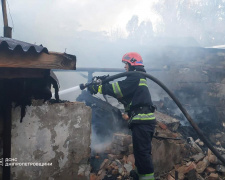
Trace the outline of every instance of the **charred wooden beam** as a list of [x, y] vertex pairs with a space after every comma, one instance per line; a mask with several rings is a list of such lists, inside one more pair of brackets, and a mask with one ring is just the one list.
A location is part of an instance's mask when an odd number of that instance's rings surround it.
[[24, 78], [42, 78], [47, 76], [50, 72], [50, 70], [42, 69], [33, 69], [17, 68], [0, 68], [0, 79], [7, 79]]
[[[88, 68], [82, 67], [78, 67], [77, 69], [76, 67], [76, 72], [93, 72], [91, 73], [98, 72], [123, 72], [126, 70], [123, 68], [94, 68], [86, 67]], [[147, 72], [148, 71], [167, 71], [170, 69], [156, 68], [145, 68]], [[60, 71], [60, 72], [63, 71], [65, 70], [59, 70], [55, 69], [52, 71], [57, 71], [55, 72]], [[65, 72], [69, 72], [68, 70]]]
[[49, 69], [71, 69], [75, 70], [76, 68], [76, 56], [74, 56], [63, 53], [49, 52], [49, 54], [45, 53], [38, 54], [36, 53], [22, 53], [14, 51], [3, 51], [1, 52], [0, 53], [0, 67], [17, 68], [30, 68]]

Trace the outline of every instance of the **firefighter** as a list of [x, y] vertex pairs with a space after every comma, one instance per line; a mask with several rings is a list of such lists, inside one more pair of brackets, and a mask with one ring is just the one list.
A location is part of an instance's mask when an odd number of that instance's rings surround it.
[[[109, 84], [109, 83], [101, 85], [93, 85], [88, 88], [91, 94], [99, 93], [104, 95], [108, 95], [112, 96], [122, 103], [129, 118], [128, 125], [131, 130], [132, 134], [133, 145], [133, 149], [135, 160], [135, 165], [137, 169], [136, 179], [143, 180], [154, 180], [154, 170], [151, 155], [151, 143], [156, 123], [156, 120], [154, 114], [155, 109], [153, 105], [145, 76], [141, 74], [135, 73], [128, 77], [124, 80], [116, 82]], [[144, 68], [142, 57], [138, 53], [134, 52], [130, 52], [125, 54], [122, 58], [122, 62], [125, 63], [125, 67], [124, 67], [126, 71], [139, 71], [146, 72]], [[135, 173], [132, 171], [131, 176], [135, 177]]]

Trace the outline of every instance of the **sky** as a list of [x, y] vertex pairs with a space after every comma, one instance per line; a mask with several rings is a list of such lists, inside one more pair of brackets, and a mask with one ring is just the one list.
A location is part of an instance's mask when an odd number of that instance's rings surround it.
[[[150, 60], [145, 57], [152, 57], [148, 55], [153, 53], [149, 49], [149, 43], [146, 48], [127, 40], [121, 41], [120, 45], [107, 42], [111, 40], [112, 32], [119, 31], [120, 36], [127, 37], [128, 33], [125, 26], [134, 15], [138, 16], [139, 23], [150, 21], [152, 22], [153, 30], [157, 30], [158, 24], [162, 23], [162, 19], [153, 8], [154, 4], [161, 1], [159, 0], [86, 0], [7, 0], [7, 6], [9, 26], [13, 27], [12, 38], [15, 39], [47, 47], [49, 51], [64, 52], [77, 56], [77, 67], [88, 67], [123, 68], [124, 65], [121, 62], [122, 56], [127, 52], [135, 51], [140, 53], [144, 59], [144, 63], [148, 60], [151, 62], [151, 68], [155, 66], [156, 61], [152, 58]], [[56, 73], [60, 83], [60, 90], [66, 89], [76, 86], [81, 83], [86, 83], [87, 80], [77, 75], [69, 73]], [[72, 101], [75, 100], [76, 94], [73, 92], [66, 97], [60, 98]], [[0, 33], [3, 37], [3, 22], [1, 19], [0, 24]], [[190, 32], [198, 28], [189, 27]], [[177, 29], [172, 26], [175, 35]], [[104, 33], [106, 38], [102, 39]], [[154, 97], [158, 97], [156, 93]], [[86, 75], [87, 73], [82, 73]]]
[[[7, 7], [8, 23], [13, 29], [11, 38], [39, 45], [41, 44], [50, 51], [65, 52], [69, 54], [76, 55], [77, 59], [77, 67], [88, 67], [123, 68], [124, 66], [121, 62], [122, 55], [127, 52], [136, 50], [136, 45], [130, 45], [125, 42], [119, 47], [112, 42], [111, 44], [101, 39], [103, 33], [110, 40], [111, 32], [117, 29], [120, 31], [123, 37], [127, 36], [126, 26], [129, 20], [135, 15], [139, 17], [139, 22], [151, 20], [153, 25], [160, 19], [156, 12], [154, 12], [152, 7], [157, 0], [122, 0], [100, 0], [96, 1], [92, 0], [18, 0], [7, 0]], [[61, 89], [69, 88], [72, 86], [78, 84], [77, 79], [85, 79], [76, 76], [76, 80], [68, 80], [71, 75], [57, 73], [57, 75], [61, 83]], [[0, 22], [0, 33], [3, 37], [3, 18]], [[114, 61], [104, 61], [110, 52]], [[64, 81], [65, 76], [67, 80]]]
[[[33, 43], [42, 44], [50, 49], [57, 51], [64, 51], [66, 47], [68, 52], [74, 54], [73, 49], [67, 48], [68, 41], [76, 36], [76, 32], [86, 31], [95, 32], [105, 32], [106, 35], [110, 36], [110, 32], [115, 29], [120, 29], [124, 37], [127, 36], [126, 27], [127, 22], [131, 19], [133, 15], [138, 15], [140, 22], [146, 20], [152, 20], [153, 25], [160, 19], [156, 12], [152, 11], [152, 5], [158, 0], [126, 0], [122, 1], [118, 0], [100, 0], [96, 1], [92, 0], [34, 0], [8, 0], [7, 6], [9, 26], [13, 27], [13, 38]], [[3, 27], [2, 20], [0, 26]], [[60, 46], [56, 43], [60, 41]], [[0, 33], [2, 34], [2, 27]]]

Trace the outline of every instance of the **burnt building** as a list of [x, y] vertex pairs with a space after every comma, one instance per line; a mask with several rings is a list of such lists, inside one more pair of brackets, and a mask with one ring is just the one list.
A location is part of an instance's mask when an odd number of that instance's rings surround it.
[[[76, 177], [80, 173], [84, 173], [80, 169], [80, 165], [86, 166], [90, 151], [90, 125], [87, 126], [91, 118], [91, 109], [87, 107], [82, 103], [59, 103], [58, 88], [58, 84], [56, 78], [52, 74], [51, 69], [76, 70], [76, 56], [64, 53], [51, 52], [45, 47], [16, 40], [11, 38], [1, 37], [0, 40], [0, 131], [1, 166], [0, 175], [4, 179], [42, 179], [49, 177], [60, 177], [66, 174], [69, 179]], [[52, 97], [52, 87], [55, 91], [55, 97]], [[84, 122], [86, 128], [82, 127]]]

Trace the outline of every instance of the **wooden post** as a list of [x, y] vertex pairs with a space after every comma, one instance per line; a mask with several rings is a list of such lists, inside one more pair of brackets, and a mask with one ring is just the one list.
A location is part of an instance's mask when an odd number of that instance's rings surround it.
[[2, 7], [3, 17], [4, 27], [7, 27], [8, 25], [7, 13], [6, 6], [6, 1], [4, 0], [2, 0]]
[[2, 0], [2, 9], [3, 15], [4, 29], [4, 37], [7, 37], [12, 38], [12, 28], [8, 26], [7, 12], [6, 7], [6, 1], [4, 0]]
[[1, 90], [3, 98], [1, 98], [2, 102], [1, 103], [1, 114], [3, 121], [3, 170], [2, 179], [5, 180], [9, 180], [11, 175], [11, 168], [10, 166], [6, 166], [6, 158], [11, 158], [11, 113], [12, 107], [11, 98], [10, 98], [6, 88], [4, 86], [4, 82], [1, 87]]

